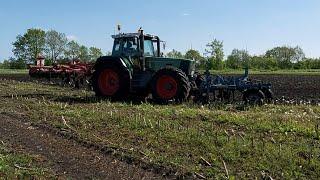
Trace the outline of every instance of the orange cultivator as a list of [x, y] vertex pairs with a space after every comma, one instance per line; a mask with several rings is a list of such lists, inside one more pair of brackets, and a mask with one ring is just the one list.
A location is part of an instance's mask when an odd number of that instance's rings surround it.
[[[30, 66], [29, 69], [29, 74], [31, 77], [40, 78], [46, 78], [50, 80], [54, 78], [58, 78], [61, 79], [63, 84], [68, 84], [73, 86], [77, 88], [79, 88], [82, 83], [82, 85], [89, 82], [88, 81], [88, 80], [92, 73], [92, 68], [94, 64], [90, 63], [83, 63], [79, 61], [75, 61], [65, 64], [58, 64], [51, 66], [44, 66], [43, 63], [39, 63], [38, 62], [36, 66]], [[38, 59], [39, 62], [42, 59]]]

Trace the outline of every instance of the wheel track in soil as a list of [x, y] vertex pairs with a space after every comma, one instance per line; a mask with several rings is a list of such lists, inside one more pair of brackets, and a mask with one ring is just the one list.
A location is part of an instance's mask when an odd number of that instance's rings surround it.
[[0, 140], [9, 145], [14, 149], [21, 151], [25, 153], [41, 157], [44, 161], [40, 165], [51, 170], [60, 178], [67, 179], [65, 178], [80, 179], [163, 179], [162, 176], [151, 171], [145, 170], [138, 166], [121, 161], [109, 154], [109, 156], [91, 148], [84, 147], [77, 142], [71, 139], [67, 139], [37, 126], [32, 126], [30, 122], [4, 114], [0, 114]]

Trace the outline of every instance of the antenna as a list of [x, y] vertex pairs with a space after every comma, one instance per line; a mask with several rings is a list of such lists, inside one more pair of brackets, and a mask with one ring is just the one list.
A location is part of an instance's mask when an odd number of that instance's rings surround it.
[[117, 24], [117, 30], [120, 35], [121, 32], [121, 24]]

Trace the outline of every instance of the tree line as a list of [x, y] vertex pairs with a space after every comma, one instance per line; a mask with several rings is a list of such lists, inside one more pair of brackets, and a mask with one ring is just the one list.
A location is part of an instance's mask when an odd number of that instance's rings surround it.
[[248, 67], [248, 68], [260, 70], [268, 70], [291, 69], [320, 69], [320, 58], [309, 58], [305, 56], [303, 49], [298, 46], [294, 47], [286, 46], [276, 47], [266, 51], [263, 55], [250, 55], [248, 51], [243, 49], [236, 49], [232, 50], [231, 54], [225, 57], [223, 49], [223, 42], [216, 39], [214, 39], [206, 45], [205, 53], [201, 54], [199, 51], [192, 49], [188, 50], [185, 54], [175, 50], [170, 51], [166, 56], [168, 57], [192, 59], [196, 60], [197, 66], [200, 69], [218, 70], [225, 69], [240, 69]]
[[[199, 50], [190, 49], [184, 54], [176, 50], [169, 51], [165, 56], [169, 57], [193, 59], [196, 60], [198, 70], [199, 69], [212, 69], [216, 70], [227, 69], [241, 69], [247, 67], [252, 69], [263, 70], [292, 69], [320, 69], [320, 58], [307, 58], [302, 48], [286, 46], [276, 47], [266, 51], [263, 55], [251, 55], [247, 50], [239, 49], [235, 49], [225, 58], [223, 41], [215, 39], [206, 44], [203, 55]], [[18, 35], [15, 42], [13, 42], [13, 52], [14, 56], [0, 63], [0, 68], [15, 68], [13, 69], [26, 68], [26, 64], [34, 64], [36, 58], [40, 54], [45, 56], [46, 60], [45, 64], [50, 65], [54, 63], [60, 63], [72, 60], [91, 61], [95, 61], [98, 57], [103, 56], [101, 49], [94, 47], [89, 48], [73, 40], [68, 40], [65, 34], [52, 30], [46, 32], [43, 30], [34, 28], [32, 29], [28, 29], [24, 35]]]
[[92, 61], [96, 60], [98, 57], [103, 56], [101, 49], [94, 47], [87, 47], [78, 43], [74, 40], [68, 40], [67, 36], [63, 33], [58, 32], [54, 30], [45, 31], [41, 29], [33, 28], [28, 30], [24, 35], [17, 35], [15, 42], [12, 43], [13, 47], [12, 53], [13, 51], [14, 56], [0, 63], [0, 68], [22, 69], [26, 68], [27, 64], [34, 64], [37, 57], [41, 55], [45, 57], [45, 65], [51, 65], [54, 63], [59, 63], [66, 62], [71, 60]]

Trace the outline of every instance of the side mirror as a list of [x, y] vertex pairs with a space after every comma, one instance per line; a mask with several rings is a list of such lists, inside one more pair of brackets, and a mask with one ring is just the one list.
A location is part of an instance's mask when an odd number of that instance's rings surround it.
[[166, 48], [166, 44], [167, 43], [163, 42], [163, 50], [167, 49]]

